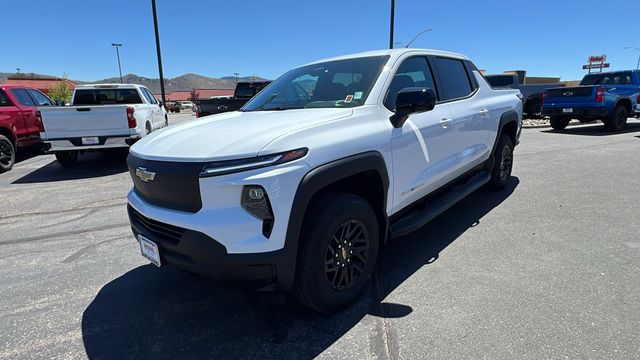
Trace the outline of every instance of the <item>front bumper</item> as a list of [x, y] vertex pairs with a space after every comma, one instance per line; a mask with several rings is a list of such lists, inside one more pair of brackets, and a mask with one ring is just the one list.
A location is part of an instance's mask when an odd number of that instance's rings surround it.
[[98, 144], [88, 145], [82, 145], [82, 138], [55, 139], [44, 141], [43, 150], [50, 153], [69, 151], [90, 151], [121, 148], [128, 148], [141, 138], [139, 136], [111, 137], [98, 137]]
[[605, 107], [574, 107], [566, 106], [573, 110], [570, 112], [564, 112], [565, 108], [561, 107], [542, 107], [542, 114], [546, 116], [570, 116], [574, 118], [596, 119], [600, 119], [608, 116], [608, 109]]
[[[245, 254], [229, 254], [222, 244], [204, 233], [167, 224], [145, 217], [129, 205], [128, 210], [132, 230], [136, 238], [141, 235], [156, 243], [159, 249], [161, 263], [174, 266], [181, 269], [204, 277], [213, 280], [224, 280], [231, 281], [256, 288], [260, 288], [274, 284], [280, 289], [290, 288], [290, 284], [278, 284], [278, 274], [294, 272], [292, 260], [286, 248], [272, 252]], [[288, 278], [282, 275], [282, 279]]]

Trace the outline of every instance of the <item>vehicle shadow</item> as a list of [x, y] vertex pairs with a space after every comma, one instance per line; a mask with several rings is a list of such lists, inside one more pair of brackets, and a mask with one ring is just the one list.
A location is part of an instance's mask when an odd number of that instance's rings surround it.
[[638, 132], [640, 131], [640, 122], [634, 122], [628, 122], [625, 130], [618, 132], [613, 132], [607, 131], [602, 123], [592, 124], [588, 124], [572, 127], [570, 127], [560, 131], [554, 130], [553, 129], [543, 130], [542, 132], [546, 133], [555, 134], [573, 135], [592, 136], [604, 136]]
[[82, 321], [82, 335], [86, 353], [90, 359], [153, 358], [278, 358], [310, 359], [319, 355], [358, 324], [367, 329], [370, 351], [382, 355], [385, 347], [383, 338], [374, 334], [383, 327], [381, 318], [395, 318], [407, 316], [413, 311], [410, 306], [383, 302], [389, 294], [417, 271], [438, 259], [439, 253], [469, 228], [478, 225], [480, 219], [512, 194], [520, 182], [514, 177], [507, 188], [499, 192], [476, 192], [413, 234], [389, 242], [383, 250], [378, 269], [370, 286], [353, 306], [333, 315], [321, 315], [306, 309], [282, 296], [242, 291], [216, 284], [170, 267], [157, 268], [152, 265], [138, 267], [105, 285], [84, 311]]
[[108, 151], [82, 154], [79, 158], [77, 165], [73, 167], [64, 167], [55, 160], [12, 182], [12, 184], [23, 184], [49, 182], [93, 178], [112, 175], [127, 171], [126, 160], [128, 152], [122, 151]]
[[17, 152], [16, 153], [15, 164], [28, 160], [32, 158], [43, 154], [42, 149], [41, 151], [40, 145], [33, 145], [35, 146], [30, 146], [22, 148], [19, 148]]

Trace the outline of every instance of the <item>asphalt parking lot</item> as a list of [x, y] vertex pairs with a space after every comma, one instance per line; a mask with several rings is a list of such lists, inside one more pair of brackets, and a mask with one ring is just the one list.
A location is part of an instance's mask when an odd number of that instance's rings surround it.
[[[128, 225], [125, 196], [131, 185], [122, 153], [84, 156], [76, 169], [61, 168], [52, 156], [23, 155], [13, 170], [0, 176], [0, 359], [61, 358], [123, 359], [128, 358], [391, 358], [595, 358], [640, 358], [640, 120], [630, 120], [627, 132], [607, 135], [600, 125], [573, 127], [557, 134], [545, 129], [525, 129], [517, 149], [511, 186], [499, 193], [476, 192], [417, 232], [386, 245], [374, 282], [354, 307], [332, 316], [320, 316], [275, 296], [245, 292], [209, 282], [169, 267], [157, 268], [142, 258]], [[172, 115], [172, 123], [189, 120], [192, 114]]]

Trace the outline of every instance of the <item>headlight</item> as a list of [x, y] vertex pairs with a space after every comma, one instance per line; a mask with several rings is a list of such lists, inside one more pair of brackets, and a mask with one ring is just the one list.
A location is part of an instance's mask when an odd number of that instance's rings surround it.
[[250, 170], [265, 167], [277, 165], [303, 158], [307, 154], [308, 150], [307, 148], [302, 148], [281, 153], [261, 156], [251, 158], [225, 161], [218, 161], [209, 163], [204, 166], [200, 174], [201, 177], [206, 177], [222, 175]]

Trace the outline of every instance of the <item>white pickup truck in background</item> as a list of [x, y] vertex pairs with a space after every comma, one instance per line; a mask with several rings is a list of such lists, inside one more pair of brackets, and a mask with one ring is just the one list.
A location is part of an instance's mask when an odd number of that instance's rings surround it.
[[153, 131], [168, 125], [167, 113], [161, 103], [157, 101], [149, 89], [141, 85], [129, 84], [95, 84], [77, 86], [72, 96], [71, 106], [61, 107], [39, 108], [42, 125], [40, 136], [45, 144], [45, 151], [54, 154], [59, 162], [64, 166], [74, 166], [80, 152], [129, 147], [138, 140]]

